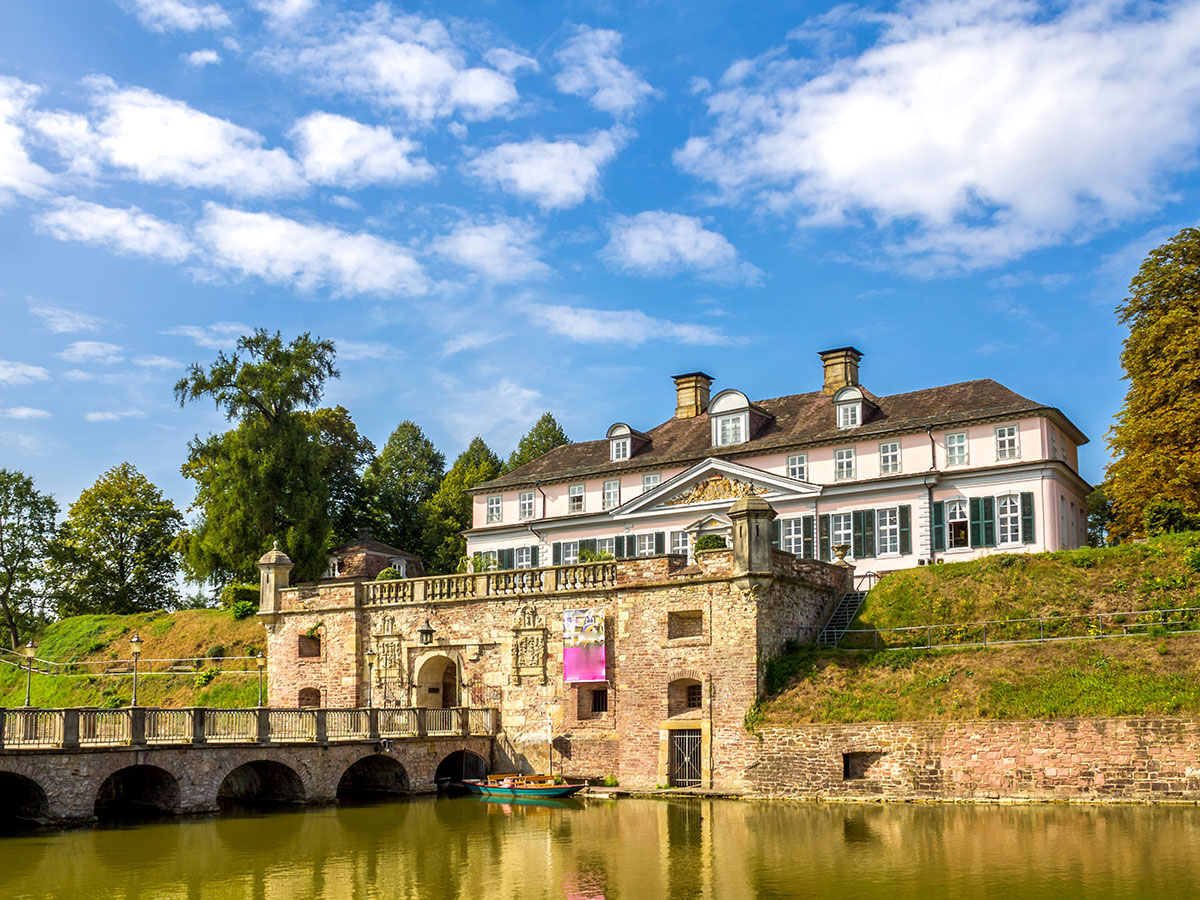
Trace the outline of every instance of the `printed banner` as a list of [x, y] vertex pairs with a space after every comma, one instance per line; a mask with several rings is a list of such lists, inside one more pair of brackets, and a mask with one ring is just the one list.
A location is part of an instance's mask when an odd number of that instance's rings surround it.
[[563, 611], [564, 682], [602, 682], [606, 680], [606, 667], [604, 609], [598, 608]]

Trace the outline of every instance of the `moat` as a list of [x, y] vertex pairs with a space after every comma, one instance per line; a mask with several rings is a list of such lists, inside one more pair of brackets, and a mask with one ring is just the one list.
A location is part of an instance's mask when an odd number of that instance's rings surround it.
[[372, 898], [638, 900], [654, 898], [991, 898], [1190, 898], [1200, 892], [1200, 808], [1189, 806], [944, 805], [766, 802], [726, 800], [582, 800], [553, 805], [521, 805], [425, 797], [376, 804], [294, 809], [65, 831], [48, 831], [0, 838], [0, 868], [4, 873], [4, 897], [136, 900], [234, 898]]

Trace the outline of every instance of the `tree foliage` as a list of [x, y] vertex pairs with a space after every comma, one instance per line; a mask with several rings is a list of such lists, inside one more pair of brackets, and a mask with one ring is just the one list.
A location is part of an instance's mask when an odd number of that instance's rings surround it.
[[424, 563], [431, 574], [449, 574], [456, 571], [460, 560], [465, 555], [466, 543], [461, 533], [472, 525], [472, 499], [467, 490], [502, 473], [500, 459], [480, 437], [476, 437], [456, 460], [445, 476], [437, 490], [425, 505]]
[[49, 580], [52, 584], [60, 616], [100, 613], [124, 614], [176, 607], [181, 599], [175, 581], [180, 562], [172, 548], [177, 534], [184, 524], [182, 515], [154, 484], [127, 461], [108, 470], [70, 506], [67, 516], [50, 548]]
[[509, 472], [533, 460], [555, 448], [570, 442], [563, 429], [550, 412], [545, 412], [527, 434], [522, 437], [504, 465], [503, 472]]
[[21, 634], [28, 629], [37, 612], [41, 596], [38, 589], [49, 544], [53, 537], [58, 506], [52, 496], [37, 491], [31, 478], [21, 472], [0, 468], [0, 609], [11, 647], [15, 650], [21, 643]]
[[1107, 471], [1105, 490], [1113, 505], [1114, 527], [1119, 533], [1145, 534], [1144, 510], [1155, 499], [1178, 502], [1189, 516], [1200, 513], [1200, 342], [1200, 230], [1189, 227], [1149, 254], [1131, 283], [1129, 295], [1117, 309], [1119, 320], [1130, 329], [1120, 358], [1129, 383], [1125, 401], [1107, 438], [1114, 458]]
[[425, 516], [425, 505], [438, 489], [445, 474], [445, 458], [415, 423], [405, 420], [394, 429], [383, 448], [367, 469], [364, 479], [366, 492], [370, 499], [372, 524], [376, 538], [397, 547], [415, 552], [421, 548]]
[[1088, 545], [1092, 547], [1102, 547], [1118, 543], [1121, 536], [1114, 532], [1112, 527], [1113, 513], [1112, 503], [1107, 494], [1103, 485], [1093, 490], [1086, 498], [1086, 504]]

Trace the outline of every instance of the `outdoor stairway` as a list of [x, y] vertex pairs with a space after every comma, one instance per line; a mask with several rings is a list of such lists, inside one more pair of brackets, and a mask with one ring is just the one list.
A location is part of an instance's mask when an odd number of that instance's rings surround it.
[[866, 596], [866, 591], [852, 591], [845, 594], [820, 632], [817, 641], [819, 645], [837, 646], [857, 614]]

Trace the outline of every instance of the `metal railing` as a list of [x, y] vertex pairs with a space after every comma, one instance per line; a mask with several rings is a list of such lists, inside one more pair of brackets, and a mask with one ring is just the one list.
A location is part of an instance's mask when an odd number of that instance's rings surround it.
[[1182, 607], [1168, 609], [1067, 615], [876, 629], [851, 629], [844, 632], [840, 647], [846, 650], [908, 649], [926, 649], [1045, 643], [1143, 635], [1157, 631], [1164, 633], [1183, 633], [1200, 631], [1200, 607]]
[[62, 710], [44, 710], [22, 709], [6, 711], [4, 717], [4, 746], [16, 748], [57, 747], [62, 745], [65, 715]]
[[[34, 674], [54, 676], [85, 677], [104, 675], [132, 677], [134, 670], [134, 659], [89, 659], [58, 661], [35, 657], [30, 661], [24, 655], [0, 646], [0, 664], [24, 670], [32, 667]], [[244, 656], [222, 657], [161, 658], [139, 658], [137, 664], [138, 677], [182, 676], [193, 677], [200, 672], [214, 670], [222, 674], [245, 675], [257, 675], [256, 657]]]
[[132, 718], [128, 710], [80, 710], [78, 721], [78, 738], [81, 746], [108, 746], [130, 743]]
[[151, 709], [146, 710], [145, 731], [147, 743], [161, 744], [180, 743], [191, 743], [194, 733], [194, 719], [192, 709]]
[[378, 721], [379, 733], [382, 738], [391, 738], [415, 736], [420, 733], [419, 710], [412, 708], [380, 708], [378, 712]]
[[369, 582], [362, 584], [362, 601], [367, 604], [416, 604], [439, 601], [451, 601], [496, 596], [506, 596], [567, 591], [608, 590], [616, 586], [617, 566], [614, 561], [456, 575]]
[[203, 732], [206, 742], [212, 743], [227, 742], [252, 742], [257, 740], [259, 728], [257, 711], [249, 709], [237, 709], [233, 710], [205, 710], [203, 720]]
[[461, 733], [462, 727], [459, 708], [450, 708], [446, 709], [424, 709], [426, 732], [430, 734], [454, 734]]
[[328, 741], [366, 740], [370, 735], [370, 715], [367, 709], [327, 709], [326, 714], [326, 732]]

